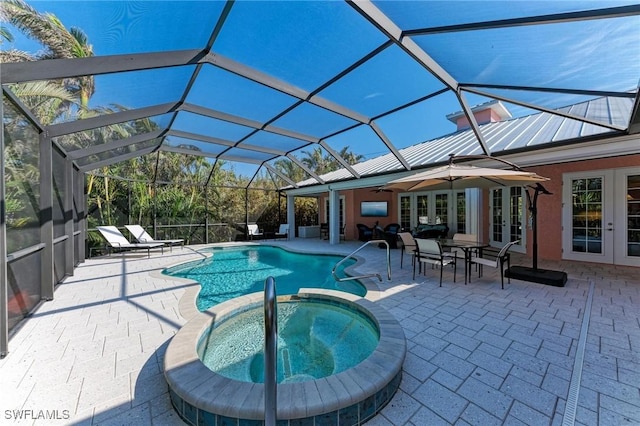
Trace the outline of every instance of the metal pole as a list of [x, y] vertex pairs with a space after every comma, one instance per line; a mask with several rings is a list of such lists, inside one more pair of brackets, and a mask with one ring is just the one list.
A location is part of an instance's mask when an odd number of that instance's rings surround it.
[[264, 360], [265, 409], [265, 426], [276, 426], [277, 400], [277, 384], [276, 380], [277, 364], [277, 312], [276, 289], [274, 277], [268, 277], [265, 282], [264, 297], [265, 333]]
[[[4, 137], [4, 124], [0, 121], [0, 359], [5, 357], [8, 352], [8, 296], [7, 255], [6, 232], [5, 181], [5, 153], [4, 148], [5, 144]], [[4, 116], [4, 102], [0, 102], [0, 110]]]
[[248, 194], [248, 190], [249, 189], [245, 188], [245, 225], [246, 239], [249, 240], [249, 233], [248, 229], [249, 219], [248, 204], [249, 206]]
[[80, 261], [84, 262], [86, 256], [87, 244], [87, 194], [86, 175], [77, 168], [77, 173], [78, 199], [77, 206], [81, 209], [78, 213], [80, 236]]
[[532, 218], [533, 248], [532, 246], [533, 254], [533, 269], [536, 270], [538, 269], [538, 243], [537, 220], [537, 207], [538, 191], [536, 188], [533, 198], [533, 203], [531, 207]]
[[[134, 223], [138, 223], [137, 221], [135, 222], [132, 221], [132, 211], [131, 190], [131, 181], [127, 181], [127, 188], [128, 202], [127, 223], [130, 224]], [[139, 202], [138, 205], [140, 205]]]
[[157, 185], [154, 181], [153, 186], [153, 197], [152, 216], [153, 224], [152, 222], [153, 236], [154, 238], [158, 238], [157, 229], [157, 197], [158, 199], [157, 192]]
[[205, 227], [205, 236], [204, 240], [205, 244], [209, 244], [209, 235], [208, 231], [209, 227], [208, 203], [208, 187], [204, 185], [204, 193], [205, 215], [204, 219]]
[[534, 194], [532, 198], [527, 188], [525, 188], [526, 193], [529, 204], [529, 208], [532, 218], [532, 223], [533, 245], [532, 249], [533, 251], [533, 269], [536, 270], [538, 269], [538, 248], [537, 215], [537, 208], [538, 198], [539, 194], [552, 195], [544, 186], [539, 183], [537, 183], [534, 189]]
[[69, 237], [65, 243], [65, 275], [70, 276], [74, 274], [75, 260], [75, 246], [74, 225], [73, 202], [74, 181], [73, 178], [73, 164], [69, 157], [65, 157], [64, 190], [64, 208], [65, 234]]
[[39, 162], [40, 174], [40, 242], [45, 244], [42, 254], [41, 273], [41, 291], [40, 295], [42, 300], [52, 300], [54, 291], [54, 258], [53, 237], [54, 233], [53, 224], [53, 146], [49, 137], [44, 132], [40, 134], [40, 160]]

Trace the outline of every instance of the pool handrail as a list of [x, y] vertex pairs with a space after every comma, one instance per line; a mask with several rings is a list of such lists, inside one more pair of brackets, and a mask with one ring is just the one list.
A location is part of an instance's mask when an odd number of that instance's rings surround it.
[[333, 267], [332, 272], [333, 277], [336, 281], [341, 282], [351, 280], [355, 280], [364, 278], [377, 277], [381, 283], [383, 281], [381, 275], [377, 273], [361, 275], [360, 276], [338, 277], [336, 273], [337, 269], [341, 264], [368, 245], [375, 243], [382, 243], [386, 245], [387, 274], [387, 277], [389, 281], [391, 280], [390, 257], [390, 248], [389, 243], [385, 240], [371, 240], [366, 242], [354, 251], [342, 259]]
[[276, 376], [277, 364], [277, 304], [275, 279], [270, 276], [265, 280], [264, 291], [264, 308], [265, 334], [264, 357], [264, 375], [265, 397], [265, 412], [264, 414], [265, 426], [275, 426], [277, 417], [277, 380]]

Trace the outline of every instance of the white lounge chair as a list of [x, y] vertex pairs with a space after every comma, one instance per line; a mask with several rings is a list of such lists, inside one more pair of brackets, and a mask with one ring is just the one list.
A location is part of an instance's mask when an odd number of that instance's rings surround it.
[[110, 255], [111, 249], [124, 250], [139, 250], [146, 249], [150, 258], [150, 249], [155, 248], [163, 248], [164, 244], [162, 243], [130, 243], [118, 229], [114, 226], [98, 226], [97, 229], [105, 239], [108, 245], [107, 249]]
[[279, 229], [274, 235], [274, 239], [279, 238], [284, 238], [288, 239], [289, 225], [287, 224], [280, 224]]
[[141, 225], [124, 225], [127, 229], [132, 235], [138, 243], [161, 243], [169, 246], [171, 251], [173, 245], [178, 245], [184, 246], [184, 239], [177, 239], [157, 240], [150, 236]]
[[258, 228], [258, 224], [248, 224], [247, 227], [247, 235], [249, 240], [253, 240], [255, 238], [253, 237], [262, 238], [264, 235], [263, 230]]

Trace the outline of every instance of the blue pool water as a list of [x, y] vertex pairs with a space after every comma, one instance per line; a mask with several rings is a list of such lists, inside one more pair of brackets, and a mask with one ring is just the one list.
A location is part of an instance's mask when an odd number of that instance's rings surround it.
[[[342, 304], [314, 300], [278, 301], [277, 383], [299, 382], [318, 379], [339, 373], [360, 363], [373, 352], [379, 342], [379, 330], [370, 318], [356, 309], [352, 309]], [[203, 334], [198, 344], [198, 356], [209, 369], [228, 378], [245, 382], [264, 383], [264, 310], [261, 306], [234, 315]]]
[[[311, 287], [344, 291], [361, 296], [366, 294], [365, 286], [355, 280], [340, 282], [335, 281], [331, 273], [333, 267], [343, 257], [329, 255], [293, 253], [277, 247], [265, 246], [242, 246], [238, 247], [212, 248], [213, 256], [205, 260], [191, 262], [163, 270], [164, 274], [191, 279], [201, 283], [201, 289], [197, 299], [197, 306], [200, 311], [204, 311], [217, 304], [245, 294], [263, 291], [266, 278], [270, 276], [275, 278], [277, 295], [289, 295], [298, 293], [300, 288]], [[354, 264], [355, 260], [349, 259], [337, 270], [338, 276], [345, 277], [344, 268]]]

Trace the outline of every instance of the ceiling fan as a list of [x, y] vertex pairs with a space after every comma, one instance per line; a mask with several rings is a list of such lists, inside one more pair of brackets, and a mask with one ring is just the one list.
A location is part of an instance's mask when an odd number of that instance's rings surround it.
[[393, 190], [391, 189], [386, 189], [382, 187], [378, 187], [370, 190], [372, 192], [380, 193], [381, 192], [393, 192]]

